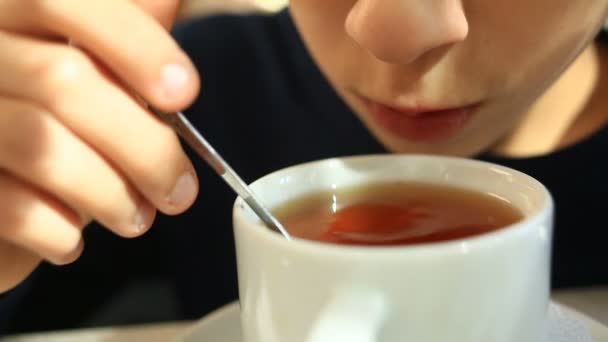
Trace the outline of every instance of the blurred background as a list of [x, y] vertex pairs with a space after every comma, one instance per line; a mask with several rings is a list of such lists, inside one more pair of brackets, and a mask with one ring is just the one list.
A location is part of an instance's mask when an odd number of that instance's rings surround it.
[[268, 11], [270, 12], [277, 11], [286, 6], [288, 0], [186, 0], [182, 2], [182, 11], [181, 16], [185, 17], [201, 15], [208, 15], [220, 12], [236, 12], [259, 11]]

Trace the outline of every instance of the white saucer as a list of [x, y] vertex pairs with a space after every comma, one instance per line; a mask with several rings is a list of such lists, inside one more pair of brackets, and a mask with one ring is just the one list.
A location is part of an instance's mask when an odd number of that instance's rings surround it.
[[[594, 342], [608, 342], [608, 327], [605, 326], [581, 313], [557, 303], [552, 303], [550, 313], [550, 342], [590, 341], [589, 337], [592, 337]], [[233, 302], [204, 317], [177, 341], [184, 342], [242, 342], [239, 315], [239, 306], [238, 302]]]

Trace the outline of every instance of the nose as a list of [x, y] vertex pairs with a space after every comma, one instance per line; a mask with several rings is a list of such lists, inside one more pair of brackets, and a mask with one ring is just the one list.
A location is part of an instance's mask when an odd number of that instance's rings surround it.
[[348, 13], [345, 23], [345, 29], [352, 39], [379, 59], [389, 63], [402, 64], [409, 64], [430, 51], [463, 41], [467, 36], [469, 26], [460, 0], [358, 0]]

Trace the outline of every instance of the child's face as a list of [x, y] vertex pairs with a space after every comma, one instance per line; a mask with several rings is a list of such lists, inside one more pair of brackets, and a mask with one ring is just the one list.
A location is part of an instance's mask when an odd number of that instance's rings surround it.
[[292, 16], [313, 56], [334, 87], [376, 137], [391, 150], [401, 152], [419, 152], [464, 155], [471, 155], [487, 148], [515, 126], [517, 122], [535, 100], [559, 75], [594, 37], [604, 20], [608, 7], [608, 0], [290, 0]]

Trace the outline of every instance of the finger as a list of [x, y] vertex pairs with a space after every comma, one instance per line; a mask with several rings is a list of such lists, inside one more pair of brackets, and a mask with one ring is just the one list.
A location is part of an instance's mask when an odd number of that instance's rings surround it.
[[178, 14], [180, 7], [181, 1], [177, 0], [131, 0], [145, 12], [149, 14], [155, 18], [161, 25], [167, 29], [171, 26]]
[[3, 112], [0, 116], [0, 167], [42, 190], [53, 195], [70, 207], [77, 211], [89, 214], [102, 224], [122, 236], [129, 237], [138, 236], [150, 227], [156, 211], [129, 183], [112, 165], [60, 123], [53, 116], [38, 108], [24, 103], [0, 97], [0, 106]]
[[0, 270], [3, 270], [0, 273], [0, 294], [1, 294], [11, 289], [20, 283], [37, 267], [41, 260], [41, 258], [36, 254], [5, 241], [0, 240]]
[[81, 230], [82, 224], [77, 214], [57, 201], [33, 189], [22, 182], [4, 172], [0, 172], [0, 184], [3, 194], [0, 198], [0, 238], [22, 248], [26, 249], [56, 264], [64, 264], [72, 262], [82, 253], [83, 245]]
[[200, 85], [195, 67], [162, 25], [131, 1], [119, 0], [92, 1], [70, 0], [35, 1], [12, 0], [0, 1], [0, 22], [9, 29], [31, 31], [32, 27], [47, 30], [75, 40], [78, 44], [96, 57], [124, 82], [154, 105], [163, 110], [174, 111], [188, 106], [194, 99], [198, 93]]
[[[81, 51], [65, 46], [0, 32], [0, 51], [6, 51], [0, 57], [0, 91], [16, 96], [30, 99], [44, 107], [80, 137], [97, 150], [121, 170], [142, 194], [159, 209], [168, 214], [177, 214], [187, 209], [194, 201], [198, 191], [198, 181], [193, 167], [183, 150], [173, 130], [144, 110], [140, 104], [127, 94], [85, 56]], [[11, 55], [23, 55], [21, 60], [5, 57]]]

